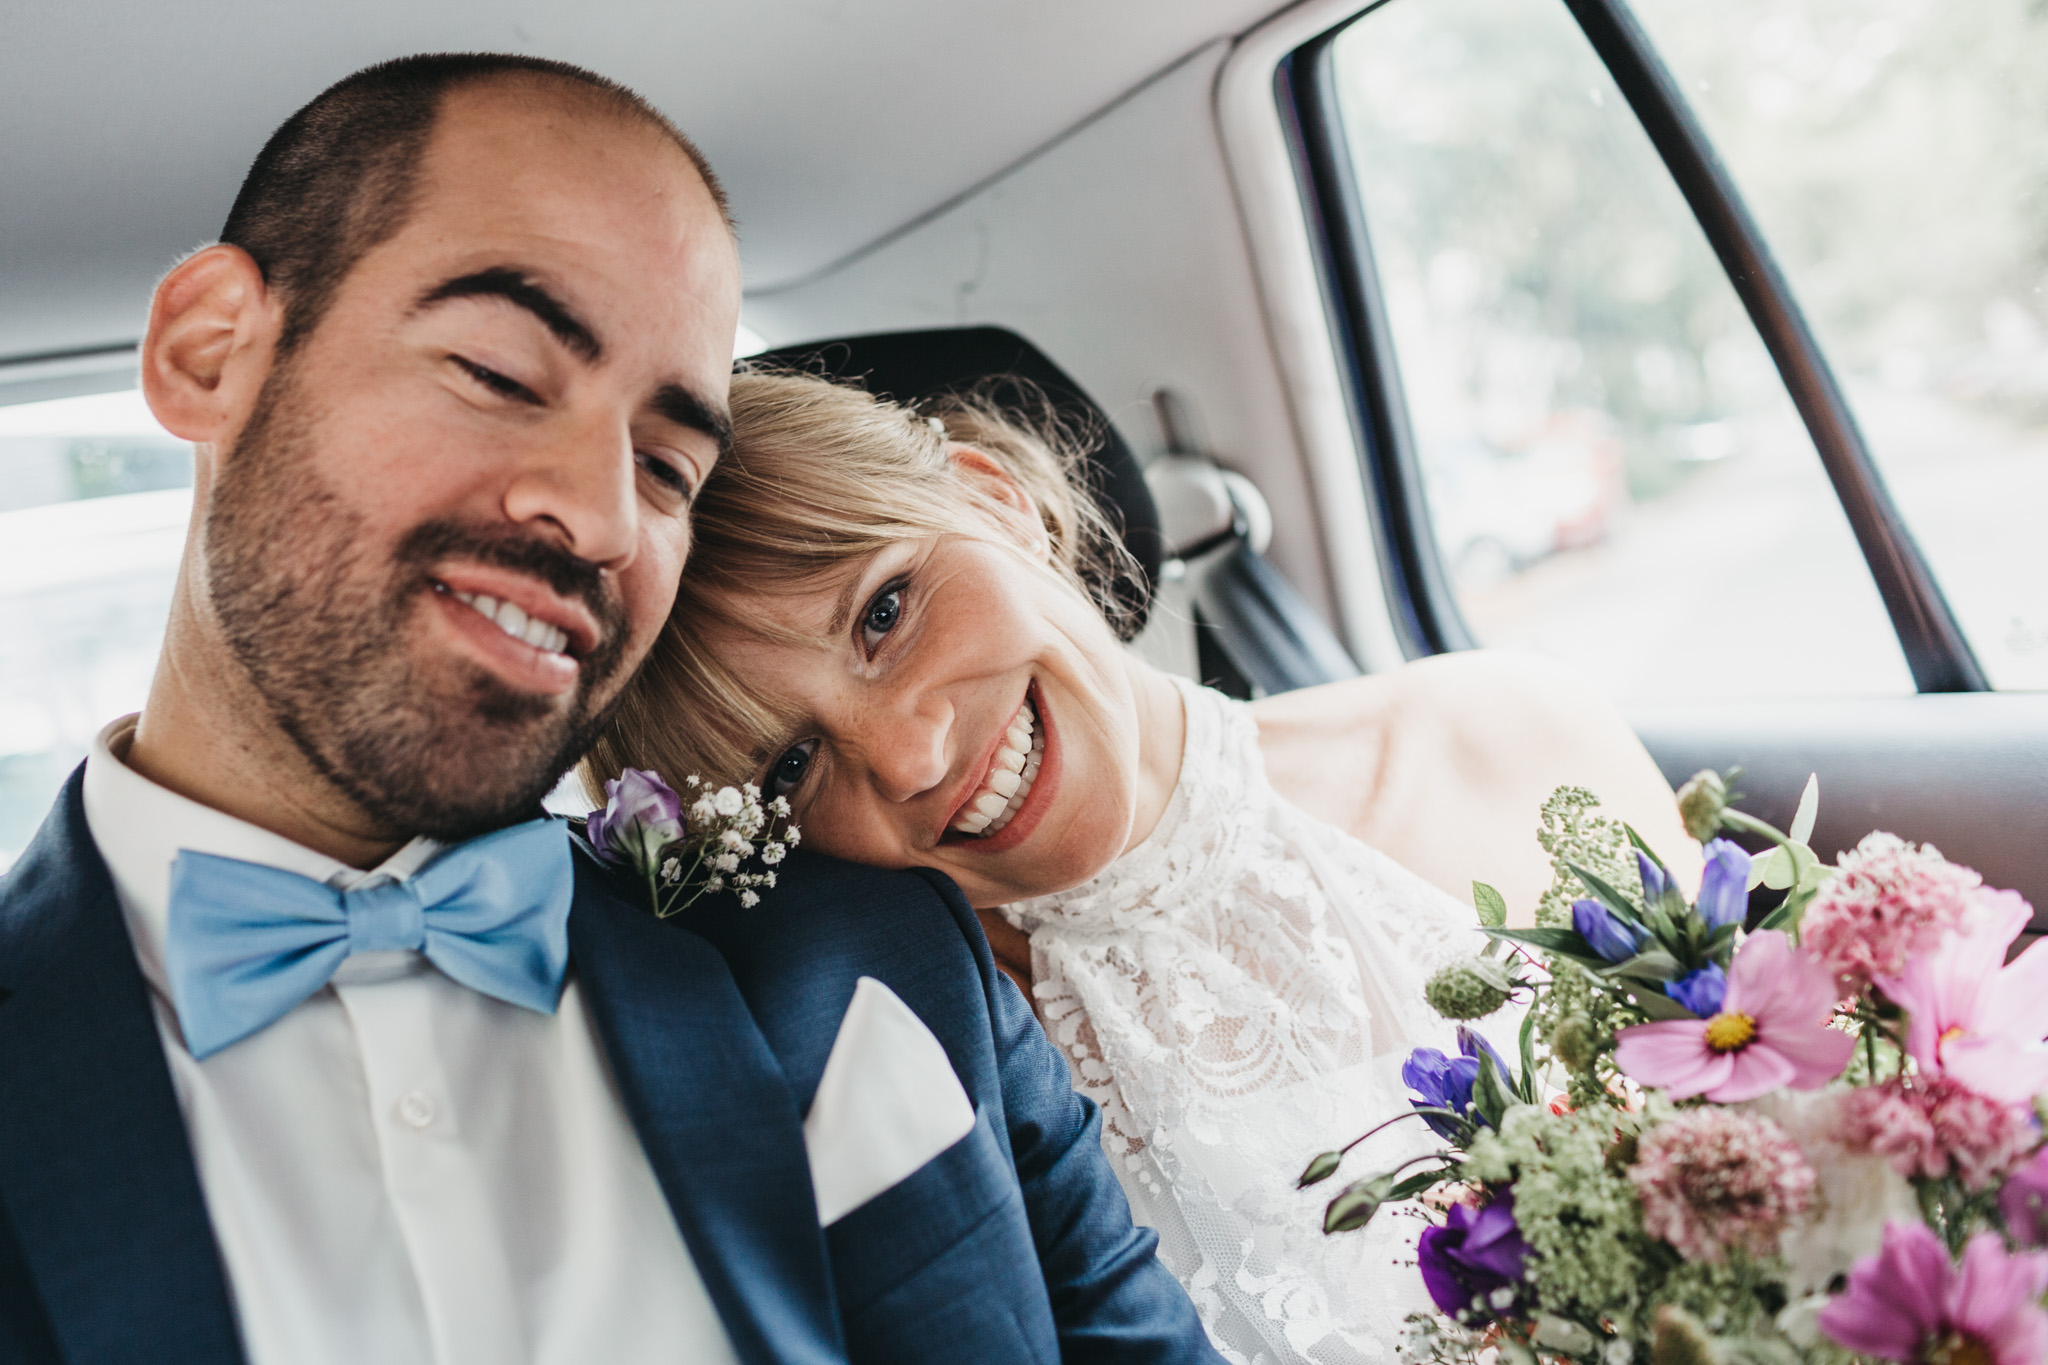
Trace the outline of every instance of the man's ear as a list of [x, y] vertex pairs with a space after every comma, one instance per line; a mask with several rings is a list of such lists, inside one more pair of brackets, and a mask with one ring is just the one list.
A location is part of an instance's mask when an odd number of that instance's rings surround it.
[[153, 296], [147, 333], [140, 349], [140, 379], [145, 399], [160, 424], [178, 437], [200, 444], [216, 444], [240, 430], [268, 376], [282, 322], [280, 302], [268, 287], [256, 262], [241, 248], [223, 244], [206, 248], [185, 259], [162, 279]]
[[949, 446], [948, 454], [956, 471], [995, 505], [1004, 531], [1008, 532], [1030, 556], [1049, 563], [1052, 551], [1049, 534], [1035, 500], [1000, 461], [975, 447], [956, 443]]

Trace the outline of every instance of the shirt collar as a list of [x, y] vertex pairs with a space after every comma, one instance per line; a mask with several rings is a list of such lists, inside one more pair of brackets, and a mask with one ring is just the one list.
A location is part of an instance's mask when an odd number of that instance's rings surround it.
[[404, 881], [443, 848], [438, 841], [418, 836], [372, 870], [359, 870], [248, 822], [192, 800], [150, 781], [124, 763], [139, 716], [129, 715], [109, 723], [94, 740], [83, 777], [83, 799], [88, 828], [109, 870], [143, 974], [160, 995], [169, 998], [162, 951], [167, 932], [170, 869], [179, 851], [190, 850], [281, 868], [346, 891], [380, 880]]

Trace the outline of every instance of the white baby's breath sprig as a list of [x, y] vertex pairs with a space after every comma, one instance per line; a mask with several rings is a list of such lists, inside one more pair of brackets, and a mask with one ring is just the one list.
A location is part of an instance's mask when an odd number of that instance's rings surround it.
[[779, 864], [800, 838], [797, 827], [787, 822], [792, 809], [782, 796], [763, 804], [759, 787], [752, 785], [714, 787], [694, 773], [682, 781], [692, 798], [685, 812], [684, 799], [653, 772], [627, 768], [618, 779], [606, 782], [607, 805], [590, 816], [585, 833], [600, 856], [641, 876], [647, 884], [651, 909], [658, 918], [670, 917], [705, 895], [734, 890], [743, 908], [758, 906], [762, 890], [776, 886], [775, 872], [747, 870], [756, 859], [767, 869]]

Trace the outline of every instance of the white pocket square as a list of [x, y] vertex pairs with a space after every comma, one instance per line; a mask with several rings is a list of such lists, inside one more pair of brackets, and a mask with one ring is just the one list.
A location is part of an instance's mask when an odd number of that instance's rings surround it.
[[974, 1110], [937, 1039], [909, 1007], [881, 981], [862, 976], [840, 1026], [803, 1128], [821, 1226], [828, 1226], [918, 1170], [968, 1134], [974, 1125]]

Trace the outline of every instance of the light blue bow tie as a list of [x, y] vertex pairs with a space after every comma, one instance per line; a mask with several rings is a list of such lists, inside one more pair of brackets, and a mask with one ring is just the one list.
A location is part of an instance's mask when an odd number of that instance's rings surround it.
[[200, 1060], [266, 1027], [321, 988], [346, 958], [361, 951], [418, 950], [444, 974], [475, 991], [542, 1013], [554, 1013], [568, 959], [567, 918], [573, 896], [573, 864], [566, 822], [544, 818], [503, 829], [446, 850], [408, 879], [345, 892], [284, 869], [186, 850], [178, 854], [172, 867], [166, 961], [172, 996], [190, 1054]]

